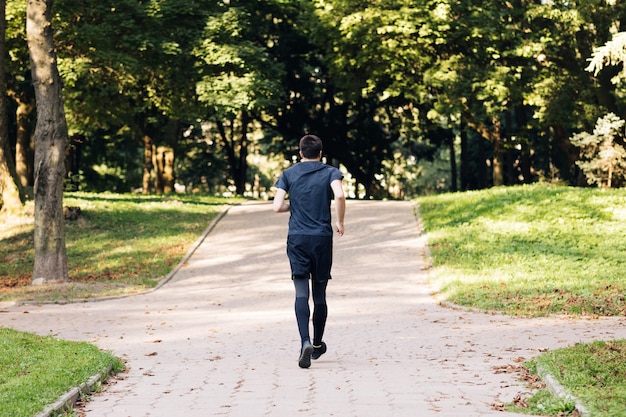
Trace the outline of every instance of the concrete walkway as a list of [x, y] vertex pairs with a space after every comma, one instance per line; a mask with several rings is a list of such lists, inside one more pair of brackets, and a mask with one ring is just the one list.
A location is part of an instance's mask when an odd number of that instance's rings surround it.
[[328, 290], [329, 318], [325, 340], [330, 350], [308, 369], [298, 368], [299, 341], [293, 310], [293, 292], [285, 249], [287, 215], [274, 214], [269, 203], [232, 207], [181, 270], [161, 289], [144, 295], [82, 304], [3, 307], [0, 325], [65, 339], [92, 342], [126, 360], [130, 370], [116, 378], [104, 393], [95, 395], [82, 411], [89, 417], [211, 417], [297, 417], [394, 417], [437, 416], [446, 417], [513, 416], [491, 408], [495, 402], [510, 402], [518, 393], [527, 391], [514, 374], [497, 371], [542, 351], [590, 340], [626, 338], [626, 319], [584, 320], [511, 318], [443, 307], [432, 297], [429, 285], [425, 241], [421, 236], [411, 202], [348, 202], [346, 235], [335, 238], [335, 270]]

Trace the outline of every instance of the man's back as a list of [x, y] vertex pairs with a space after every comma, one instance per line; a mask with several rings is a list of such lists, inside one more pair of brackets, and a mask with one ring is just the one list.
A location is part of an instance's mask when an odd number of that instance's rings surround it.
[[331, 222], [330, 204], [332, 196], [331, 182], [342, 178], [342, 174], [337, 168], [326, 165], [319, 161], [308, 161], [299, 163], [284, 171], [276, 186], [288, 192], [290, 197], [291, 213], [289, 224], [289, 235], [297, 234], [323, 236], [332, 236], [333, 232]]

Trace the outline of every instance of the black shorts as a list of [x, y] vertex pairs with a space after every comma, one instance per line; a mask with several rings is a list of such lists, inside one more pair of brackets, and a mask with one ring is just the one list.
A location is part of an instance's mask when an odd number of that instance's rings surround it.
[[293, 235], [289, 235], [287, 241], [287, 253], [291, 268], [292, 278], [303, 277], [309, 278], [309, 276], [318, 281], [324, 281], [331, 279], [332, 255], [332, 236]]

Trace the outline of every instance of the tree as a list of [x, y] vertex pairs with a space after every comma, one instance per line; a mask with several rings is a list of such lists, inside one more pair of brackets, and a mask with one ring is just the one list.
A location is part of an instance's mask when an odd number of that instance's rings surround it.
[[52, 0], [29, 0], [27, 8], [27, 17], [26, 28], [37, 107], [37, 123], [35, 129], [35, 135], [34, 236], [35, 259], [33, 273], [33, 283], [69, 281], [65, 241], [65, 230], [63, 210], [63, 184], [65, 172], [64, 165], [68, 142], [68, 135], [62, 96], [62, 82], [57, 68], [52, 23]]
[[[469, 189], [555, 178], [579, 182], [578, 150], [569, 141], [572, 132], [590, 131], [596, 118], [610, 110], [623, 117], [626, 109], [622, 87], [609, 82], [624, 66], [609, 64], [593, 77], [583, 67], [594, 46], [605, 42], [612, 31], [619, 31], [626, 12], [625, 2], [513, 0], [463, 2], [456, 0], [236, 0], [209, 2], [202, 0], [104, 0], [96, 3], [77, 0], [57, 0], [55, 7], [56, 38], [71, 144], [71, 175], [82, 178], [76, 183], [91, 190], [129, 190], [143, 184], [143, 191], [169, 192], [179, 169], [193, 184], [204, 183], [213, 189], [227, 182], [241, 194], [251, 180], [247, 155], [257, 152], [278, 153], [291, 161], [299, 137], [308, 131], [323, 136], [328, 162], [345, 167], [369, 197], [386, 197], [391, 183], [396, 196], [420, 192], [414, 182], [421, 174], [421, 161], [446, 160], [448, 189]], [[9, 79], [12, 99], [28, 105], [28, 73], [18, 64], [20, 55], [13, 47], [10, 54], [16, 76]], [[23, 2], [9, 0], [9, 12], [15, 15]], [[11, 20], [9, 28], [19, 42], [19, 26]], [[460, 180], [455, 179], [457, 157], [460, 162]]]
[[23, 199], [20, 192], [20, 187], [15, 180], [16, 176], [14, 162], [10, 150], [9, 143], [7, 109], [7, 103], [6, 99], [7, 93], [5, 74], [7, 50], [6, 45], [6, 0], [0, 0], [0, 211], [12, 213], [18, 211], [22, 208]]
[[277, 108], [282, 100], [282, 90], [279, 81], [283, 73], [283, 63], [273, 59], [270, 49], [281, 40], [272, 34], [275, 29], [274, 22], [283, 20], [282, 11], [279, 5], [271, 1], [231, 1], [221, 9], [212, 14], [207, 21], [203, 39], [196, 49], [197, 62], [196, 67], [202, 76], [196, 86], [198, 98], [206, 111], [205, 118], [213, 122], [215, 133], [227, 160], [231, 180], [238, 195], [243, 195], [248, 179], [248, 164], [247, 159], [252, 141], [255, 118], [259, 120], [272, 109]]
[[[141, 55], [147, 64], [145, 70], [136, 75], [144, 88], [139, 90], [137, 96], [144, 110], [139, 114], [144, 142], [145, 160], [148, 167], [148, 154], [152, 155], [152, 164], [154, 180], [154, 188], [157, 193], [169, 193], [174, 191], [175, 174], [174, 169], [178, 142], [187, 128], [197, 122], [202, 114], [196, 93], [196, 86], [199, 76], [195, 66], [197, 59], [193, 52], [201, 41], [208, 15], [217, 5], [205, 1], [195, 0], [158, 0], [146, 4], [146, 15], [150, 22], [145, 34], [148, 47]], [[144, 193], [149, 192], [145, 188], [147, 171], [144, 166]], [[151, 144], [152, 150], [148, 149]]]
[[600, 187], [610, 188], [614, 185], [623, 185], [626, 181], [626, 154], [624, 129], [625, 121], [614, 114], [610, 113], [598, 120], [592, 135], [586, 132], [576, 134], [570, 139], [573, 144], [580, 148], [581, 160], [577, 161], [577, 165], [582, 169], [586, 176], [588, 184], [596, 184]]
[[[626, 182], [626, 138], [624, 134], [624, 126], [626, 122], [613, 113], [609, 113], [603, 117], [598, 118], [593, 134], [582, 132], [574, 135], [571, 139], [572, 143], [580, 149], [582, 159], [576, 163], [586, 175], [588, 183], [609, 188], [616, 184], [623, 186]], [[593, 52], [586, 70], [593, 73], [597, 77], [604, 75], [604, 79], [610, 76], [610, 82], [619, 88], [623, 88], [622, 84], [626, 79], [626, 32], [620, 32], [613, 35], [612, 39], [601, 46], [594, 48]]]
[[626, 32], [620, 32], [613, 35], [612, 39], [601, 46], [595, 47], [586, 70], [591, 72], [597, 77], [603, 70], [610, 69], [616, 69], [620, 70], [610, 79], [613, 84], [618, 84], [626, 79], [626, 49]]
[[298, 75], [301, 84], [311, 80], [307, 90], [297, 90], [289, 94], [308, 107], [304, 111], [293, 105], [284, 114], [292, 115], [294, 109], [308, 116], [301, 124], [310, 131], [317, 133], [325, 139], [325, 151], [331, 160], [344, 165], [362, 188], [366, 197], [386, 197], [385, 187], [386, 161], [399, 157], [406, 158], [420, 137], [419, 129], [412, 129], [417, 108], [406, 95], [401, 80], [408, 76], [414, 82], [422, 61], [413, 58], [423, 51], [419, 29], [422, 22], [421, 9], [407, 1], [382, 2], [349, 0], [335, 0], [326, 2], [315, 2], [315, 9], [302, 8], [301, 26], [313, 48], [307, 54], [309, 61]]

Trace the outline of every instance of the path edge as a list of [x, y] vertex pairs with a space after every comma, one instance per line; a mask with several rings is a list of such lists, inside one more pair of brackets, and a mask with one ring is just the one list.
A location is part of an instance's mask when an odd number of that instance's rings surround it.
[[223, 217], [225, 217], [228, 212], [234, 205], [229, 205], [216, 216], [202, 234], [188, 250], [176, 267], [171, 270], [155, 287], [140, 294], [150, 293], [157, 290], [167, 284], [188, 261], [198, 248], [212, 231]]
[[113, 367], [110, 363], [100, 372], [92, 376], [84, 383], [67, 391], [66, 393], [61, 395], [55, 402], [45, 407], [43, 411], [35, 415], [34, 417], [49, 417], [59, 415], [65, 411], [73, 409], [76, 403], [79, 399], [96, 391], [102, 382], [103, 384], [113, 372]]
[[151, 293], [161, 288], [168, 283], [187, 262], [207, 237], [211, 233], [218, 223], [228, 212], [234, 205], [228, 205], [215, 217], [201, 235], [192, 245], [185, 254], [177, 265], [163, 278], [159, 281], [155, 287], [143, 291], [126, 294], [88, 298], [82, 298], [59, 301], [50, 301], [46, 302], [38, 301], [25, 301], [13, 302], [9, 305], [27, 305], [50, 304], [75, 304], [84, 303], [105, 301], [139, 296]]
[[553, 375], [546, 370], [544, 366], [537, 364], [537, 374], [545, 384], [548, 391], [555, 396], [562, 399], [571, 401], [574, 403], [575, 409], [581, 417], [591, 417], [590, 413], [577, 397], [573, 395], [564, 388]]

